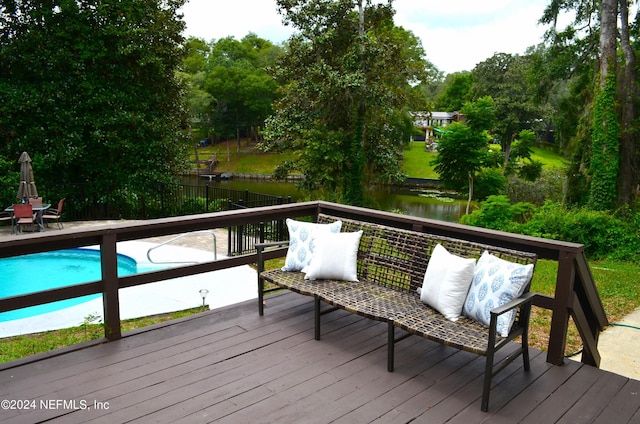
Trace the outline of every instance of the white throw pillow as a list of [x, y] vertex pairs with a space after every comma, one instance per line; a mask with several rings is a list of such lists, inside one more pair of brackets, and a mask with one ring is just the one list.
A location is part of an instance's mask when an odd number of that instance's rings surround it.
[[314, 238], [314, 252], [313, 257], [309, 265], [303, 272], [306, 272], [305, 279], [313, 280], [320, 279], [331, 279], [349, 281], [358, 281], [357, 274], [357, 254], [360, 241], [363, 231], [351, 232], [353, 233], [323, 234], [319, 235]]
[[455, 321], [460, 318], [465, 300], [474, 275], [475, 258], [464, 258], [451, 254], [441, 244], [437, 244], [433, 250], [426, 270], [420, 296], [420, 300], [438, 311], [451, 321]]
[[[532, 277], [534, 264], [523, 265], [507, 261], [497, 257], [485, 251], [479, 260], [475, 270], [473, 281], [464, 306], [464, 315], [485, 325], [490, 326], [490, 310], [503, 305], [521, 296]], [[515, 311], [510, 311], [499, 316], [497, 323], [497, 333], [503, 337], [507, 337], [515, 319]]]
[[285, 261], [285, 265], [280, 269], [283, 271], [301, 271], [310, 263], [313, 253], [314, 248], [312, 241], [314, 235], [322, 233], [339, 233], [342, 225], [342, 221], [338, 221], [328, 224], [322, 224], [296, 221], [292, 219], [286, 219], [286, 223], [289, 231], [289, 245]]

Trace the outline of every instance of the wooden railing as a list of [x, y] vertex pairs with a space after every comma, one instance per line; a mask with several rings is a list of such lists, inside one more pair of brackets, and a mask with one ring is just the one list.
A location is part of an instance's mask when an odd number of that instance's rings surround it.
[[[126, 276], [118, 277], [116, 247], [117, 242], [143, 239], [152, 237], [249, 224], [287, 218], [315, 217], [319, 212], [423, 232], [437, 234], [536, 253], [541, 258], [557, 261], [559, 265], [556, 280], [556, 291], [554, 296], [537, 295], [534, 305], [553, 311], [547, 358], [548, 362], [560, 365], [563, 361], [569, 320], [572, 316], [584, 344], [582, 362], [599, 367], [600, 359], [597, 347], [598, 336], [608, 322], [584, 253], [583, 245], [525, 236], [450, 223], [318, 201], [178, 217], [101, 226], [93, 229], [54, 231], [0, 239], [0, 258], [93, 245], [99, 245], [101, 252], [102, 280], [29, 294], [0, 299], [0, 312], [93, 294], [102, 294], [103, 298], [105, 336], [107, 340], [115, 340], [121, 337], [120, 308], [118, 289], [254, 263], [257, 256], [252, 253], [221, 260]], [[273, 257], [277, 254], [270, 251], [265, 257]], [[32, 275], [37, 271], [27, 271]]]

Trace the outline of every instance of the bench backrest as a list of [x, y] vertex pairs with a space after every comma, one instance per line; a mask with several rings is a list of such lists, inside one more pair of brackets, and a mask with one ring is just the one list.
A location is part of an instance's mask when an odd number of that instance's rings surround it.
[[[329, 223], [339, 220], [343, 222], [341, 232], [363, 231], [358, 253], [358, 276], [361, 280], [400, 290], [414, 291], [418, 288], [422, 287], [424, 276], [432, 251], [439, 242], [451, 253], [458, 256], [469, 258], [479, 258], [483, 252], [487, 251], [505, 260], [522, 264], [536, 263], [537, 255], [458, 239], [406, 230], [370, 223], [342, 218], [323, 214], [318, 214], [318, 223]], [[529, 290], [528, 286], [525, 291]]]

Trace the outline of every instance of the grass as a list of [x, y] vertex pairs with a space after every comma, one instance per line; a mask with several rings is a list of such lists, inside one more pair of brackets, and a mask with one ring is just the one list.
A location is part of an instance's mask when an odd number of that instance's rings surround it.
[[[637, 264], [608, 260], [588, 261], [605, 311], [610, 324], [615, 324], [640, 306], [640, 293], [637, 289], [640, 279]], [[536, 265], [531, 291], [552, 296], [554, 295], [558, 262], [547, 260], [539, 260]], [[551, 311], [534, 307], [530, 323], [530, 331], [531, 345], [542, 350], [546, 350], [551, 322]], [[580, 337], [576, 327], [571, 321], [567, 337], [567, 345], [565, 353], [569, 355], [580, 350], [582, 346]]]
[[437, 153], [431, 152], [427, 152], [424, 150], [425, 142], [411, 142], [408, 148], [403, 150], [403, 156], [402, 171], [408, 176], [416, 178], [438, 179], [438, 175], [433, 168], [432, 162], [437, 155]]
[[[213, 155], [217, 155], [218, 164], [215, 169], [216, 172], [228, 173], [253, 174], [264, 174], [269, 175], [273, 173], [275, 168], [284, 161], [289, 161], [295, 159], [294, 153], [265, 153], [257, 152], [251, 147], [254, 145], [245, 146], [238, 153], [236, 144], [234, 142], [230, 147], [229, 155], [227, 157], [226, 144], [220, 144], [209, 146], [202, 148], [198, 148], [198, 156], [200, 160], [205, 160]], [[195, 152], [190, 153], [190, 160], [195, 162]], [[206, 165], [201, 165], [202, 168]]]
[[[84, 342], [104, 337], [104, 328], [102, 323], [97, 323], [95, 316], [88, 316], [80, 326], [63, 329], [31, 334], [16, 336], [0, 339], [0, 363], [6, 362]], [[152, 325], [166, 321], [180, 318], [202, 312], [204, 310], [200, 307], [175, 312], [121, 321], [123, 332]]]
[[[227, 161], [227, 147], [224, 143], [198, 148], [198, 156], [200, 160], [205, 160], [213, 155], [217, 156], [218, 164], [215, 172], [223, 172], [247, 174], [272, 174], [275, 168], [284, 161], [290, 161], [295, 159], [296, 155], [290, 152], [280, 153], [263, 153], [255, 151], [253, 142], [242, 141], [240, 151], [238, 151], [236, 143], [232, 142], [229, 146], [229, 153]], [[411, 142], [403, 152], [402, 170], [407, 176], [417, 178], [437, 179], [438, 175], [433, 168], [432, 160], [437, 156], [437, 152], [425, 152], [424, 147], [424, 142]], [[552, 151], [537, 147], [533, 147], [532, 159], [543, 163], [545, 168], [561, 168], [564, 163], [564, 159]], [[191, 151], [190, 160], [195, 162], [195, 152]]]
[[533, 160], [541, 162], [545, 168], [555, 168], [559, 169], [564, 168], [566, 162], [564, 158], [556, 153], [550, 150], [538, 147], [532, 147], [533, 152], [531, 156]]

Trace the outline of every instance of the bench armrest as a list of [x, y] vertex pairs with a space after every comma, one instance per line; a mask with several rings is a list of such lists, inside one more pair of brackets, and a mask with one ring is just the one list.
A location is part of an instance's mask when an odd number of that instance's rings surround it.
[[511, 310], [521, 306], [532, 301], [535, 296], [535, 293], [529, 292], [524, 294], [520, 297], [515, 299], [499, 307], [494, 308], [490, 311], [491, 315], [495, 315], [498, 316], [503, 314]]
[[255, 243], [255, 247], [258, 251], [262, 251], [266, 248], [271, 247], [281, 247], [289, 245], [289, 241], [277, 241], [275, 242], [269, 242]]

